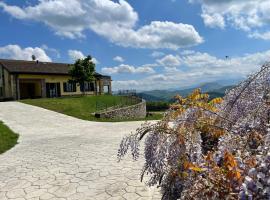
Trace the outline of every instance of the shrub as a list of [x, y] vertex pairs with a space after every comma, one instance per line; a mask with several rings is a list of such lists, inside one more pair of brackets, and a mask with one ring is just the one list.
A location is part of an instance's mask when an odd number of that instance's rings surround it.
[[160, 101], [161, 102], [147, 102], [147, 111], [165, 111], [169, 109], [170, 105], [168, 102], [164, 102]]
[[259, 72], [250, 76], [236, 87], [226, 93], [224, 100], [217, 98], [209, 102], [209, 96], [196, 90], [186, 98], [178, 96], [176, 103], [172, 105], [160, 122], [154, 124], [148, 123], [143, 124], [135, 133], [123, 138], [118, 153], [119, 161], [126, 154], [129, 148], [135, 161], [139, 156], [140, 141], [144, 140], [145, 144], [144, 154], [145, 164], [142, 170], [142, 180], [145, 174], [150, 174], [150, 179], [146, 182], [150, 186], [157, 185], [161, 187], [162, 199], [174, 200], [181, 199], [270, 199], [270, 153], [269, 149], [270, 141], [270, 64], [265, 64]]

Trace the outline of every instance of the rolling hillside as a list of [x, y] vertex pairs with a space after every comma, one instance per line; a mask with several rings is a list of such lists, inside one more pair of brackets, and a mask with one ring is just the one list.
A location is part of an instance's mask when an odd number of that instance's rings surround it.
[[225, 86], [215, 82], [211, 83], [206, 83], [199, 86], [186, 89], [178, 90], [155, 90], [138, 93], [138, 97], [139, 96], [143, 98], [147, 101], [161, 101], [172, 102], [174, 101], [173, 98], [175, 95], [179, 94], [182, 96], [186, 96], [194, 90], [195, 89], [200, 87], [203, 92], [207, 92], [210, 96], [210, 98], [223, 97], [225, 93], [226, 90], [231, 88], [234, 86]]

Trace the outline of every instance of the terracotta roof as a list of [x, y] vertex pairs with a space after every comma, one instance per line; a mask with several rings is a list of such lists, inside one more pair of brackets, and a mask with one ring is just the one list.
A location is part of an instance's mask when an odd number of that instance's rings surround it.
[[[70, 69], [70, 64], [64, 63], [41, 62], [39, 61], [32, 61], [16, 60], [0, 59], [0, 64], [7, 69], [10, 73], [15, 74], [45, 74], [64, 75], [68, 75], [69, 67]], [[110, 76], [105, 76], [98, 73], [96, 73], [95, 77], [103, 77], [110, 78]]]

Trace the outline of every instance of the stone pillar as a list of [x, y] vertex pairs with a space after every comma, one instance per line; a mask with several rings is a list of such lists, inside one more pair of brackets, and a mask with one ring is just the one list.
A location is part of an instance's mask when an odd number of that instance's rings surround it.
[[95, 83], [94, 87], [95, 93], [95, 95], [98, 95], [98, 80], [95, 80], [94, 84]]
[[9, 86], [10, 92], [9, 90], [10, 96], [10, 98], [14, 100], [19, 100], [20, 98], [20, 93], [19, 95], [20, 90], [19, 85], [18, 75], [10, 75], [9, 73], [10, 78], [9, 76]]
[[46, 98], [46, 86], [45, 79], [41, 79], [41, 96], [42, 98]]
[[16, 99], [19, 100], [20, 100], [20, 81], [17, 75], [16, 78]]
[[103, 80], [101, 78], [99, 81], [99, 94], [103, 94]]
[[110, 79], [109, 84], [109, 94], [112, 95], [112, 81]]

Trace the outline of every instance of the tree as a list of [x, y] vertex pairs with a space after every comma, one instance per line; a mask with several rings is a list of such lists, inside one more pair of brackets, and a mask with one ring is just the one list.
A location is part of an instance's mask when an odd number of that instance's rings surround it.
[[90, 82], [95, 80], [94, 73], [95, 75], [95, 64], [93, 61], [91, 56], [90, 55], [85, 58], [76, 60], [75, 62], [71, 67], [69, 71], [69, 73], [71, 76], [71, 80], [68, 80], [72, 83], [79, 84], [83, 91], [84, 94], [85, 92], [85, 82]]

